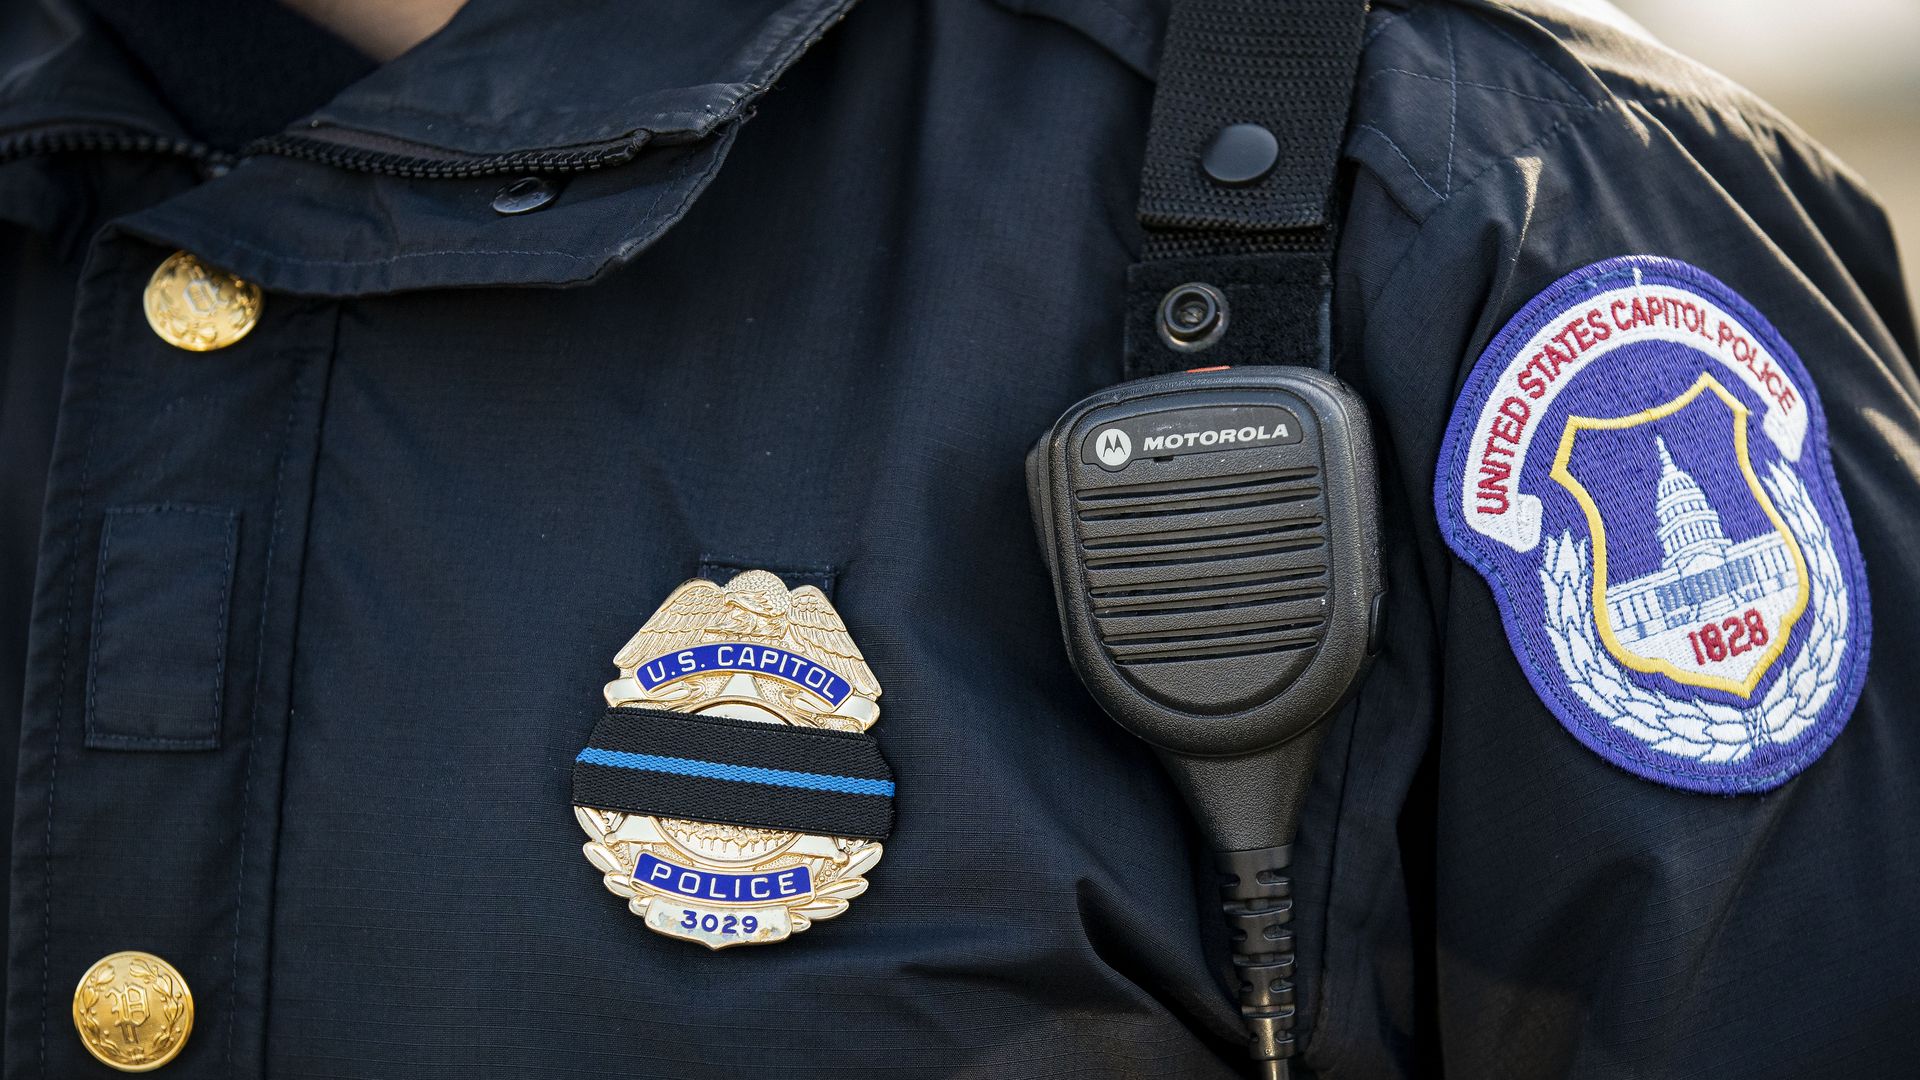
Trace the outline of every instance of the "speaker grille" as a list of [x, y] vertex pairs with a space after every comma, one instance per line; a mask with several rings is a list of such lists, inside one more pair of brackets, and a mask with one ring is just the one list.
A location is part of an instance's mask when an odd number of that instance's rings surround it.
[[1324, 496], [1318, 469], [1297, 468], [1083, 489], [1075, 498], [1087, 593], [1099, 640], [1113, 662], [1124, 668], [1150, 664], [1311, 650], [1321, 641], [1327, 610], [1328, 571]]

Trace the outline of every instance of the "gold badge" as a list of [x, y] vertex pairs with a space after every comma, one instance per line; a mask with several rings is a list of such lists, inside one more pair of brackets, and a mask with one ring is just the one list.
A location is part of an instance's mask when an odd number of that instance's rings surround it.
[[865, 892], [891, 822], [892, 778], [868, 729], [877, 722], [880, 687], [826, 595], [809, 585], [790, 592], [777, 575], [749, 570], [722, 586], [700, 579], [680, 585], [613, 659], [621, 676], [604, 687], [609, 710], [575, 763], [574, 798], [577, 820], [590, 838], [582, 850], [612, 891], [655, 932], [718, 948], [779, 941], [848, 910], [850, 900]]

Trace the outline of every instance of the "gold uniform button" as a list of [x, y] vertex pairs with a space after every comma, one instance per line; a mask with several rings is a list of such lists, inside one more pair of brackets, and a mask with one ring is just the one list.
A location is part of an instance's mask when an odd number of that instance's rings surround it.
[[179, 348], [201, 353], [228, 347], [246, 336], [258, 322], [264, 299], [259, 286], [207, 265], [188, 252], [180, 251], [165, 259], [155, 271], [144, 291], [144, 309], [150, 325], [161, 339]]
[[190, 1033], [195, 1013], [191, 993], [182, 975], [166, 961], [146, 952], [123, 950], [98, 960], [82, 977], [73, 997], [72, 1016], [82, 1043], [95, 1058], [113, 1068], [127, 1072], [144, 1072], [160, 1068], [178, 1055]]

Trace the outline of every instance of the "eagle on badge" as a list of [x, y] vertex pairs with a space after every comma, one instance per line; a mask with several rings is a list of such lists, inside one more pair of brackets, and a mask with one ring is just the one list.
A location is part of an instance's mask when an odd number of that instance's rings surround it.
[[[672, 593], [649, 620], [616, 654], [612, 663], [629, 677], [608, 684], [608, 697], [629, 696], [631, 674], [652, 659], [669, 657], [689, 647], [714, 642], [756, 643], [804, 655], [846, 680], [858, 698], [873, 698], [879, 693], [879, 684], [830, 601], [819, 589], [809, 585], [790, 591], [776, 574], [754, 569], [735, 576], [724, 587], [703, 579], [689, 580]], [[764, 697], [775, 698], [823, 726], [837, 727], [809, 696], [777, 678], [755, 675], [751, 678]], [[686, 695], [700, 695], [708, 688], [703, 680], [727, 681], [724, 673], [692, 679], [683, 689]], [[654, 694], [663, 705], [678, 699]]]

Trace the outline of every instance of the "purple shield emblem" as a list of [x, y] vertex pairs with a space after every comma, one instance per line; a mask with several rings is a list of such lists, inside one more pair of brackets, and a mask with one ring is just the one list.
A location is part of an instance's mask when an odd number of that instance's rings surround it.
[[1509, 640], [1531, 683], [1570, 733], [1613, 763], [1642, 776], [1688, 790], [1734, 793], [1769, 790], [1804, 769], [1835, 737], [1859, 695], [1871, 634], [1864, 571], [1830, 464], [1817, 394], [1796, 355], [1763, 318], [1718, 281], [1689, 265], [1645, 256], [1601, 262], [1563, 279], [1524, 307], [1482, 355], [1455, 410], [1436, 477], [1436, 508], [1451, 547], [1486, 577], [1499, 603]]

